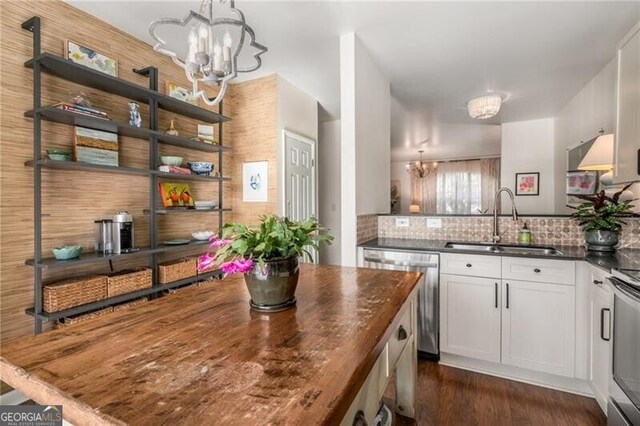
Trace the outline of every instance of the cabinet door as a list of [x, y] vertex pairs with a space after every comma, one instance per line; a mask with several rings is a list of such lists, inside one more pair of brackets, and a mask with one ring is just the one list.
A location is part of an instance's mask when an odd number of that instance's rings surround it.
[[487, 361], [500, 362], [500, 289], [499, 280], [475, 277], [441, 274], [440, 289], [440, 324], [441, 352], [466, 356]]
[[608, 397], [608, 389], [611, 372], [610, 346], [611, 332], [611, 304], [610, 293], [606, 287], [592, 289], [589, 293], [589, 305], [590, 329], [589, 348], [590, 352], [589, 365], [589, 381], [595, 395], [597, 401], [606, 414], [606, 410]]
[[627, 36], [619, 48], [618, 53], [617, 109], [617, 125], [615, 138], [614, 179], [615, 183], [639, 180], [638, 167], [640, 144], [640, 95], [640, 51], [640, 26], [636, 26]]
[[574, 342], [575, 328], [575, 288], [572, 286], [511, 280], [503, 280], [502, 285], [503, 304], [502, 315], [502, 363], [528, 369], [571, 377], [574, 377], [574, 366], [575, 346]]

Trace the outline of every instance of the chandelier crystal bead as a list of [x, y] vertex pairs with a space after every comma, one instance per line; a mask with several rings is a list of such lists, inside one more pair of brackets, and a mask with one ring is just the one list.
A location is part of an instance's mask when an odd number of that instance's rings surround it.
[[500, 110], [502, 102], [502, 98], [498, 95], [489, 95], [475, 98], [468, 101], [467, 106], [468, 113], [471, 118], [478, 119], [487, 119], [496, 115]]

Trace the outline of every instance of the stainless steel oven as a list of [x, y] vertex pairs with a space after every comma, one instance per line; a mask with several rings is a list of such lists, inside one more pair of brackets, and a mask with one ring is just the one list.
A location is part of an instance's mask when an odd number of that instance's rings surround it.
[[613, 351], [612, 381], [610, 385], [610, 397], [608, 409], [608, 425], [624, 425], [640, 426], [640, 271], [624, 270], [614, 270], [610, 280], [614, 288]]

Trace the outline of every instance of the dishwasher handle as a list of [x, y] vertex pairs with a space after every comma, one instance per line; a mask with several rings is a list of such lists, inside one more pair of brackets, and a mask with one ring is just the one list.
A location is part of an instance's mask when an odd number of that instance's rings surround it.
[[433, 268], [437, 268], [439, 264], [435, 263], [426, 263], [410, 261], [399, 261], [387, 259], [364, 256], [364, 260], [368, 262], [386, 264], [384, 265], [407, 266], [414, 267]]

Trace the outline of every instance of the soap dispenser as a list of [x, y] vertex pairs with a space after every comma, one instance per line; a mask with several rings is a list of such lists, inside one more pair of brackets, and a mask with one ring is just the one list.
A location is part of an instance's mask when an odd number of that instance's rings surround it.
[[518, 235], [518, 243], [521, 245], [531, 245], [532, 237], [531, 232], [527, 226], [527, 223], [525, 222], [521, 230], [519, 230]]

